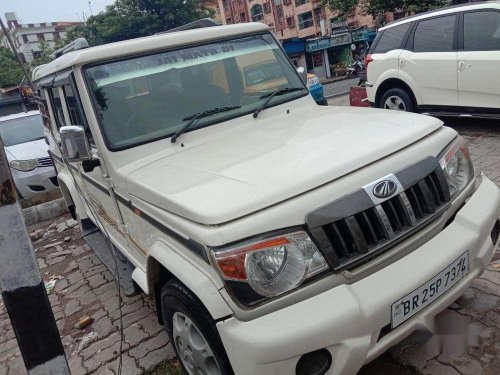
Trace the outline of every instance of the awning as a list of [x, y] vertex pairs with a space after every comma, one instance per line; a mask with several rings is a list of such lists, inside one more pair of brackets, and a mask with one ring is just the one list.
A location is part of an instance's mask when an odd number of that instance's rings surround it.
[[286, 53], [290, 55], [295, 54], [300, 54], [305, 52], [305, 41], [301, 40], [294, 40], [292, 41], [286, 41], [282, 43], [284, 49]]

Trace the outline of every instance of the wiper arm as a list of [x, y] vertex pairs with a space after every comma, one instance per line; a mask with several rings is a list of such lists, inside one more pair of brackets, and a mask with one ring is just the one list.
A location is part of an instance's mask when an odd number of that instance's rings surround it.
[[197, 113], [183, 118], [183, 122], [189, 120], [189, 122], [185, 125], [171, 137], [171, 143], [175, 143], [178, 138], [190, 127], [194, 124], [197, 119], [206, 116], [214, 114], [228, 111], [236, 109], [241, 108], [241, 106], [227, 106], [225, 107], [218, 107], [208, 110]]
[[264, 110], [267, 106], [272, 98], [275, 96], [277, 96], [292, 92], [299, 91], [303, 91], [307, 89], [304, 87], [290, 87], [292, 88], [287, 88], [279, 89], [267, 94], [261, 96], [260, 99], [267, 98], [263, 103], [258, 109], [254, 111], [253, 116], [255, 118], [257, 118], [260, 112]]

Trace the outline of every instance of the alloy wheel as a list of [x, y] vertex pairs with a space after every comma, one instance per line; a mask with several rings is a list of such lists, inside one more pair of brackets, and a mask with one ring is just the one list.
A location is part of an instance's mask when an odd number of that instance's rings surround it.
[[398, 96], [394, 95], [387, 98], [384, 104], [384, 109], [387, 109], [401, 111], [406, 111], [407, 109], [405, 102]]

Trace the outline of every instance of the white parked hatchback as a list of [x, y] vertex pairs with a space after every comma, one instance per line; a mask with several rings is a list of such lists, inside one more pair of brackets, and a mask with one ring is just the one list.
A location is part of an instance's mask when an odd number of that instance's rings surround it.
[[456, 6], [426, 13], [400, 20], [380, 29], [365, 62], [367, 66], [367, 89], [368, 99], [374, 106], [382, 108], [445, 115], [492, 117], [500, 117], [500, 77], [498, 70], [500, 59], [500, 2], [484, 2], [471, 5]]

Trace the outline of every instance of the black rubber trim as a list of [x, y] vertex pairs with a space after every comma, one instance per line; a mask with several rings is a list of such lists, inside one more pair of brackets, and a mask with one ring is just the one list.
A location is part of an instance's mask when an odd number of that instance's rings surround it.
[[398, 179], [402, 185], [404, 189], [406, 189], [414, 185], [431, 173], [439, 167], [440, 167], [438, 160], [435, 158], [430, 156], [414, 164], [409, 167], [399, 171], [394, 174]]
[[57, 357], [64, 356], [64, 349], [61, 342], [58, 330], [50, 304], [42, 281], [38, 285], [18, 288], [12, 291], [6, 291], [2, 292], [2, 297], [12, 323], [19, 347], [23, 357], [26, 368], [29, 371], [37, 366]]
[[362, 189], [360, 189], [331, 203], [325, 205], [309, 213], [306, 217], [306, 224], [311, 229], [332, 223], [368, 209], [374, 205], [368, 194]]

